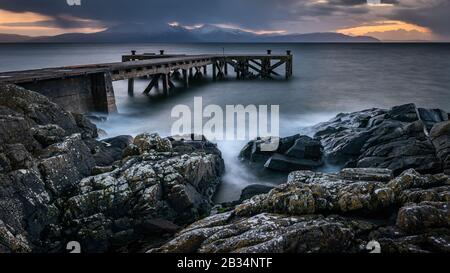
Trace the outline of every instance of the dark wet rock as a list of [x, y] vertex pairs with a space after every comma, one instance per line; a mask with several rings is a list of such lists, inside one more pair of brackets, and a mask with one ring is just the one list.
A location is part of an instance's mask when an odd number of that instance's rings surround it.
[[55, 143], [62, 141], [63, 137], [67, 135], [64, 129], [63, 129], [57, 125], [53, 124], [49, 124], [45, 125], [39, 125], [30, 129], [32, 133], [34, 138], [44, 147], [46, 147]]
[[448, 116], [446, 112], [440, 109], [430, 109], [418, 108], [417, 110], [420, 118], [424, 125], [427, 132], [430, 132], [434, 125], [441, 122], [448, 121]]
[[435, 148], [437, 157], [439, 158], [442, 164], [442, 167], [445, 172], [450, 174], [450, 121], [446, 121], [444, 122], [438, 123], [433, 126], [430, 132], [430, 137]]
[[324, 164], [322, 160], [300, 159], [283, 155], [276, 153], [271, 156], [264, 165], [265, 168], [277, 171], [287, 172], [297, 170], [312, 169], [317, 168]]
[[25, 169], [31, 168], [33, 167], [33, 163], [31, 154], [28, 152], [23, 144], [17, 143], [19, 144], [8, 144], [4, 146], [4, 153], [6, 157], [8, 163], [12, 170]]
[[103, 166], [105, 167], [99, 166], [94, 166], [91, 173], [93, 175], [98, 175], [100, 174], [112, 172], [115, 168], [114, 166]]
[[10, 109], [20, 116], [24, 117], [29, 122], [33, 124], [40, 125], [54, 124], [57, 125], [63, 129], [69, 134], [77, 133], [81, 133], [82, 129], [78, 127], [74, 118], [71, 113], [65, 111], [58, 105], [50, 101], [44, 96], [39, 94], [14, 85], [2, 85], [0, 95], [0, 105]]
[[93, 140], [88, 142], [89, 148], [90, 148], [97, 166], [105, 167], [111, 165], [115, 162], [123, 158], [123, 154], [129, 145], [133, 142], [133, 138], [131, 136], [123, 135], [124, 136], [119, 136], [98, 141]]
[[130, 144], [124, 149], [122, 153], [122, 157], [125, 158], [132, 156], [138, 156], [140, 154], [139, 149], [136, 145], [132, 144]]
[[13, 171], [7, 174], [0, 174], [0, 221], [2, 225], [0, 225], [0, 245], [5, 244], [5, 252], [24, 251], [26, 252], [31, 251], [33, 243], [39, 245], [39, 239], [46, 226], [57, 221], [58, 209], [51, 203], [51, 199], [44, 182], [40, 177], [39, 173], [34, 170], [21, 170]]
[[[273, 137], [265, 138], [259, 138], [248, 143], [240, 152], [240, 158], [253, 162], [265, 162], [264, 167], [272, 170], [286, 172], [296, 170], [317, 168], [324, 164], [322, 158], [323, 152], [323, 148], [320, 142], [307, 136], [295, 135], [284, 138], [277, 138]], [[266, 145], [263, 149], [262, 145]]]
[[406, 104], [398, 106], [394, 106], [387, 114], [387, 118], [404, 122], [413, 122], [417, 120], [418, 120], [418, 116], [415, 104], [409, 103], [411, 104]]
[[190, 135], [169, 137], [172, 147], [172, 151], [182, 154], [186, 154], [190, 153], [194, 151], [202, 151], [209, 154], [214, 154], [221, 157], [221, 151], [217, 147], [217, 145], [209, 141], [203, 136], [191, 134]]
[[293, 145], [288, 149], [285, 155], [293, 158], [306, 159], [320, 161], [322, 157], [323, 153], [323, 148], [320, 142], [309, 137], [305, 136], [301, 136], [301, 137], [297, 139]]
[[31, 252], [31, 250], [29, 246], [29, 244], [24, 237], [20, 234], [14, 234], [15, 232], [12, 228], [6, 225], [5, 224], [1, 219], [0, 221], [0, 253], [6, 253], [10, 252], [21, 253], [27, 253]]
[[[309, 137], [297, 134], [297, 135], [286, 137], [285, 138], [273, 137], [258, 138], [249, 142], [240, 152], [240, 158], [254, 162], [265, 162], [275, 153], [285, 154], [290, 148], [294, 146], [297, 140], [303, 139], [299, 141], [307, 142], [309, 139]], [[264, 149], [261, 145], [265, 145]]]
[[247, 218], [232, 220], [231, 213], [224, 213], [207, 218], [192, 225], [178, 234], [176, 238], [158, 249], [154, 249], [150, 252], [177, 253], [230, 253], [320, 253], [353, 252], [357, 241], [356, 234], [361, 233], [370, 228], [370, 224], [356, 221], [351, 221], [335, 216], [326, 217], [313, 215], [303, 216], [287, 216], [276, 214], [263, 213]]
[[39, 162], [39, 169], [49, 189], [55, 194], [59, 196], [66, 195], [67, 192], [71, 192], [77, 185], [80, 179], [91, 174], [92, 169], [95, 165], [94, 159], [88, 147], [82, 140], [81, 135], [77, 134], [65, 138], [62, 142], [50, 146], [44, 150], [42, 158]]
[[398, 213], [396, 225], [401, 229], [406, 232], [412, 232], [410, 233], [419, 232], [433, 228], [450, 228], [450, 208], [448, 202], [422, 202], [420, 203], [414, 203], [408, 204], [400, 209]]
[[262, 185], [254, 184], [256, 185], [251, 185], [244, 188], [241, 193], [240, 197], [240, 201], [243, 201], [251, 198], [256, 195], [265, 194], [267, 193], [275, 187], [273, 186]]
[[81, 114], [75, 113], [71, 113], [75, 120], [77, 126], [82, 130], [81, 134], [83, 138], [97, 138], [98, 134], [96, 125], [91, 122], [88, 118]]
[[385, 254], [412, 253], [450, 253], [450, 230], [447, 228], [429, 229], [425, 232], [414, 234], [407, 233], [395, 226], [390, 226], [388, 227], [382, 227], [375, 230], [370, 233], [369, 237], [381, 244], [381, 252]]
[[435, 191], [436, 196], [443, 199], [448, 198], [448, 186], [450, 178], [444, 174], [422, 175], [412, 170], [405, 171], [402, 175], [394, 178], [390, 169], [346, 169], [339, 173], [327, 174], [308, 171], [299, 171], [291, 173], [287, 183], [272, 189], [269, 193], [255, 196], [228, 212], [214, 215], [194, 223], [178, 233], [175, 238], [158, 248], [153, 248], [150, 252], [182, 253], [203, 252], [213, 253], [222, 252], [254, 253], [293, 252], [303, 253], [308, 252], [346, 252], [355, 253], [367, 252], [366, 247], [370, 241], [375, 240], [380, 243], [382, 253], [448, 252], [450, 239], [448, 200], [440, 202], [429, 202], [416, 198], [417, 203], [409, 203], [414, 198], [403, 199], [413, 191]]
[[[85, 116], [69, 113], [43, 96], [13, 85], [0, 85], [0, 252], [65, 252], [65, 244], [69, 241], [76, 240], [80, 242], [85, 252], [124, 251], [139, 251], [139, 245], [158, 246], [168, 239], [179, 227], [192, 222], [208, 214], [212, 204], [211, 200], [224, 170], [224, 165], [217, 146], [207, 141], [180, 141], [173, 145], [170, 139], [161, 137], [156, 134], [144, 134], [135, 139], [128, 136], [122, 136], [96, 141], [97, 129]], [[173, 146], [181, 147], [185, 151], [181, 153], [174, 150]], [[125, 151], [131, 147], [131, 151], [124, 159]]]
[[1, 99], [0, 101], [0, 139], [2, 144], [11, 144], [20, 143], [24, 145], [28, 150], [33, 151], [37, 150], [41, 148], [41, 146], [37, 140], [33, 136], [31, 129], [34, 123], [21, 114], [1, 105]]
[[397, 175], [406, 169], [413, 168], [423, 173], [436, 173], [442, 170], [441, 162], [436, 156], [436, 150], [426, 132], [427, 128], [444, 118], [440, 110], [417, 109], [413, 103], [394, 107], [390, 110], [376, 109], [371, 109], [348, 114], [340, 114], [329, 122], [321, 123], [313, 128], [316, 132], [315, 137], [319, 139], [324, 147], [327, 159], [331, 162], [346, 164], [346, 166], [365, 168], [389, 168]]
[[90, 121], [95, 122], [103, 122], [107, 121], [107, 117], [106, 116], [96, 115], [89, 114], [84, 116], [90, 120]]

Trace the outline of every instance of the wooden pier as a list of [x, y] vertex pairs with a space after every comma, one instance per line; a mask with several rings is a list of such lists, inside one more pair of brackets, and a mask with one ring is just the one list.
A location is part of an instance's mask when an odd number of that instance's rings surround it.
[[122, 62], [62, 67], [0, 73], [0, 84], [16, 84], [23, 87], [43, 94], [70, 111], [82, 113], [91, 112], [99, 112], [112, 113], [117, 111], [112, 81], [128, 80], [128, 92], [131, 97], [135, 91], [134, 82], [136, 78], [149, 78], [149, 83], [143, 92], [148, 95], [152, 89], [162, 87], [163, 95], [169, 95], [171, 90], [176, 86], [174, 81], [181, 81], [185, 88], [190, 87], [190, 81], [204, 79], [209, 70], [214, 81], [226, 78], [232, 70], [237, 79], [270, 79], [282, 76], [275, 70], [284, 65], [284, 78], [288, 79], [292, 76], [293, 66], [293, 56], [289, 50], [283, 55], [274, 55], [270, 49], [266, 54], [253, 54], [247, 55], [233, 54], [177, 55], [166, 55], [162, 49], [159, 54], [151, 53], [138, 54], [134, 51], [129, 55], [122, 56]]

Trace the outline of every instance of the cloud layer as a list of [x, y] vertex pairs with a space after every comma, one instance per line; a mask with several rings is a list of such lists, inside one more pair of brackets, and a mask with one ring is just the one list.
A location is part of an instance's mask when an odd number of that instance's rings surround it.
[[449, 24], [450, 0], [206, 0], [82, 0], [82, 6], [69, 6], [65, 0], [41, 0], [37, 1], [23, 0], [0, 0], [0, 9], [16, 12], [31, 12], [47, 16], [49, 20], [34, 22], [42, 26], [65, 28], [98, 28], [118, 26], [126, 24], [149, 26], [155, 31], [164, 27], [170, 22], [176, 21], [184, 25], [206, 24], [204, 23], [234, 25], [245, 29], [268, 30], [285, 30], [292, 33], [298, 33], [322, 31], [333, 31], [387, 20], [403, 22], [427, 28], [437, 36], [448, 39], [450, 35]]

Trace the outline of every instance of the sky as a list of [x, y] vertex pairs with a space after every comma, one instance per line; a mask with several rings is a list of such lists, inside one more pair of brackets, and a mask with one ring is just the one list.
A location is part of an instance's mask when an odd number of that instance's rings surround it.
[[0, 33], [19, 34], [33, 36], [54, 35], [73, 32], [91, 33], [111, 29], [142, 29], [157, 31], [166, 28], [170, 23], [190, 28], [210, 24], [225, 27], [233, 27], [260, 34], [275, 33], [280, 34], [322, 32], [337, 32], [349, 35], [368, 35], [384, 40], [427, 40], [450, 41], [450, 0], [0, 0]]

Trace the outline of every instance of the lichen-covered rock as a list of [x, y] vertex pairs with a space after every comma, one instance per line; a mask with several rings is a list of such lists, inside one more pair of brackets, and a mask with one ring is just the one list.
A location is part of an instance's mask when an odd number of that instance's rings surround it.
[[356, 235], [370, 229], [371, 224], [360, 221], [349, 220], [336, 216], [323, 217], [314, 215], [302, 216], [288, 216], [264, 213], [247, 218], [232, 221], [230, 212], [210, 217], [191, 226], [179, 233], [177, 237], [160, 248], [151, 250], [151, 252], [190, 253], [194, 252], [205, 253], [285, 253], [293, 252], [298, 253], [319, 253], [354, 252], [357, 244]]
[[[214, 215], [196, 222], [178, 233], [176, 237], [159, 248], [154, 248], [149, 252], [228, 252], [251, 253], [294, 252], [366, 252], [368, 243], [374, 239], [381, 244], [381, 251], [386, 253], [413, 252], [450, 252], [450, 225], [448, 201], [434, 202], [423, 202], [431, 196], [435, 199], [443, 200], [448, 197], [447, 185], [450, 178], [443, 174], [431, 175], [421, 175], [409, 169], [398, 177], [393, 178], [392, 171], [387, 169], [344, 169], [340, 173], [332, 174], [317, 173], [309, 171], [298, 171], [291, 173], [286, 184], [280, 185], [268, 193], [255, 196], [228, 212]], [[403, 112], [402, 119], [411, 118]], [[416, 196], [412, 192], [423, 192]], [[414, 199], [419, 203], [409, 203]], [[424, 191], [434, 192], [426, 195]]]
[[46, 125], [39, 125], [35, 127], [31, 128], [31, 133], [32, 131], [33, 136], [44, 148], [48, 146], [56, 143], [62, 141], [63, 137], [67, 135], [65, 130], [60, 127], [60, 126], [53, 124], [48, 124]]
[[21, 234], [17, 234], [17, 235], [12, 232], [14, 232], [10, 227], [6, 226], [2, 220], [0, 220], [0, 253], [14, 252], [17, 253], [27, 253], [31, 252], [30, 246], [25, 237], [24, 238]]
[[450, 208], [448, 202], [422, 202], [420, 203], [414, 203], [408, 204], [400, 209], [398, 213], [396, 225], [404, 231], [409, 232], [418, 232], [426, 230], [432, 228], [450, 228]]
[[161, 138], [158, 134], [154, 133], [155, 134], [150, 134], [144, 133], [146, 134], [141, 134], [135, 137], [133, 144], [138, 148], [141, 154], [147, 152], [153, 151], [158, 152], [167, 152], [171, 151], [172, 148], [170, 140], [165, 138]]
[[[360, 180], [358, 172], [362, 173], [366, 172], [370, 174], [370, 170], [364, 169], [355, 169], [353, 170], [345, 170], [341, 173], [333, 174], [316, 173], [309, 171], [299, 171], [291, 173], [288, 179], [288, 183], [275, 188], [266, 195], [256, 196], [240, 205], [236, 207], [235, 211], [237, 215], [251, 215], [256, 213], [265, 212], [283, 213], [293, 215], [311, 214], [320, 213], [335, 213], [355, 211], [377, 211], [390, 206], [395, 202], [393, 190], [386, 186], [386, 181], [380, 178], [379, 174], [384, 171], [385, 175], [380, 177], [388, 176], [391, 174], [391, 170], [374, 170], [378, 175], [371, 176], [367, 175], [368, 180]], [[354, 173], [354, 176], [348, 176], [350, 172]]]
[[324, 146], [327, 160], [338, 163], [346, 163], [347, 167], [372, 168], [389, 168], [397, 175], [406, 169], [413, 168], [423, 173], [436, 173], [442, 170], [441, 162], [436, 155], [436, 151], [431, 140], [426, 133], [428, 127], [440, 121], [440, 119], [430, 117], [431, 110], [421, 109], [421, 116], [413, 103], [392, 108], [391, 110], [373, 109], [347, 114], [340, 114], [330, 121], [314, 126], [316, 132], [315, 137], [319, 139]]
[[[137, 241], [153, 236], [155, 237], [174, 232], [173, 226], [191, 223], [203, 216], [208, 215], [212, 205], [211, 199], [216, 190], [223, 172], [223, 159], [215, 153], [211, 154], [199, 149], [194, 149], [193, 153], [183, 154], [167, 150], [171, 145], [165, 145], [164, 151], [156, 152], [155, 148], [142, 150], [142, 154], [138, 156], [127, 157], [123, 161], [122, 165], [113, 171], [90, 177], [81, 180], [78, 194], [68, 199], [65, 203], [65, 220], [76, 230], [85, 228], [84, 223], [93, 217], [105, 224], [102, 230], [97, 232], [103, 234], [94, 238], [88, 233], [78, 231], [74, 236], [85, 244], [91, 250], [96, 252], [105, 249], [117, 249], [118, 245], [126, 247]], [[148, 224], [158, 219], [164, 219], [168, 224], [159, 226], [171, 228], [168, 230], [160, 229], [155, 231], [145, 230]], [[132, 219], [127, 222], [122, 222], [120, 227], [113, 225], [117, 219]], [[121, 239], [122, 244], [110, 242], [118, 240], [118, 235]], [[167, 142], [161, 138], [157, 140], [160, 144]]]
[[370, 238], [377, 241], [381, 247], [381, 252], [386, 254], [395, 253], [393, 254], [404, 253], [450, 253], [450, 230], [446, 228], [429, 229], [424, 232], [415, 234], [409, 234], [394, 226], [389, 226], [387, 227], [381, 227], [373, 231], [369, 235]]

